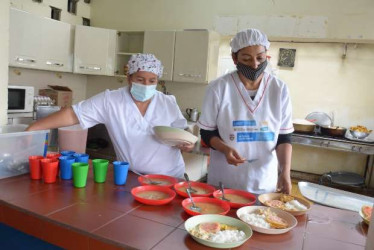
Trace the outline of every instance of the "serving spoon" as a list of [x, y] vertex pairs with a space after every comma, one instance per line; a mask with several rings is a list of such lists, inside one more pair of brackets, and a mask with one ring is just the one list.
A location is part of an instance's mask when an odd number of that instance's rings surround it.
[[189, 187], [185, 190], [189, 190], [191, 193], [195, 193], [198, 191], [194, 189], [191, 187], [191, 185], [188, 174], [186, 173], [184, 173], [184, 176], [187, 182], [188, 186]]
[[219, 185], [220, 189], [222, 193], [221, 199], [225, 201], [231, 201], [225, 197], [224, 194], [224, 187], [222, 182], [220, 180]]
[[149, 184], [154, 185], [158, 185], [162, 183], [158, 181], [155, 181], [138, 172], [134, 170], [130, 170], [133, 172], [138, 175], [143, 177]]
[[201, 210], [201, 208], [196, 206], [192, 198], [191, 193], [189, 189], [186, 189], [188, 195], [192, 204], [192, 206], [190, 208], [195, 211], [198, 212], [202, 211]]

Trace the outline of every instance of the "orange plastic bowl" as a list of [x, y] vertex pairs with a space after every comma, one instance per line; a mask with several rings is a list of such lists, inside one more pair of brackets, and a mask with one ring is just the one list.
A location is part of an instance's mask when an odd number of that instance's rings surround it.
[[[159, 186], [171, 188], [172, 187], [177, 183], [177, 179], [173, 177], [165, 175], [158, 175], [151, 174], [147, 175], [143, 175], [146, 177], [145, 179], [142, 175], [138, 177], [138, 182], [142, 185], [146, 185]], [[148, 183], [148, 182], [146, 178], [156, 181], [167, 182], [169, 183], [163, 183], [155, 185], [153, 184]]]
[[[253, 194], [242, 190], [228, 189], [224, 189], [224, 191], [225, 195], [230, 194], [234, 194], [250, 200], [250, 202], [244, 203], [238, 203], [229, 201], [229, 202], [227, 201], [230, 205], [231, 208], [240, 208], [246, 206], [250, 206], [256, 203], [256, 196]], [[221, 200], [222, 193], [221, 190], [217, 190], [213, 193], [213, 197], [217, 198], [217, 199]]]
[[[131, 193], [135, 199], [136, 200], [141, 203], [149, 205], [162, 205], [166, 204], [170, 202], [175, 198], [176, 194], [174, 191], [167, 187], [163, 186], [148, 185], [146, 186], [140, 186], [136, 187], [131, 190]], [[152, 199], [148, 199], [140, 197], [138, 193], [145, 192], [146, 191], [158, 191], [167, 194], [167, 198], [162, 199], [160, 200]]]
[[[208, 197], [212, 195], [215, 190], [216, 189], [212, 186], [204, 183], [198, 182], [191, 182], [190, 181], [192, 189], [193, 188], [203, 189], [207, 192], [203, 194], [195, 193], [191, 192], [191, 196], [196, 197]], [[187, 182], [179, 182], [174, 185], [174, 188], [177, 194], [183, 197], [189, 198], [188, 197], [188, 195], [186, 191], [182, 191], [189, 187]]]
[[[190, 215], [195, 216], [193, 215], [208, 214], [215, 214], [226, 215], [230, 210], [230, 206], [228, 202], [223, 201], [219, 199], [206, 197], [194, 197], [193, 200], [196, 205], [197, 206], [201, 208], [201, 211], [199, 212], [189, 209], [189, 208], [192, 204], [190, 198], [187, 198], [182, 201], [182, 205], [185, 211]], [[206, 213], [204, 205], [201, 204], [206, 204], [210, 206], [214, 205], [218, 207], [220, 210], [224, 210], [221, 212], [215, 212], [217, 213], [207, 211]]]

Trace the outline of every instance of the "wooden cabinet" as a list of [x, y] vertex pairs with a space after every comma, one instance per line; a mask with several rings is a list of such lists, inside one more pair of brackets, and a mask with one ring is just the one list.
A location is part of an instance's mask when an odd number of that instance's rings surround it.
[[173, 71], [174, 57], [175, 35], [176, 31], [145, 31], [144, 36], [144, 40], [143, 53], [149, 53], [153, 54], [161, 61], [164, 68], [163, 71], [163, 75], [160, 80], [172, 81]]
[[24, 11], [11, 8], [10, 13], [10, 22], [9, 65], [19, 67], [40, 69], [58, 71], [72, 72], [73, 52], [73, 30], [72, 25], [47, 18], [39, 17]]
[[78, 73], [94, 75], [114, 75], [115, 67], [115, 59], [116, 37], [116, 31], [114, 30], [78, 25], [76, 24], [74, 46], [74, 73]]
[[219, 35], [215, 32], [204, 30], [193, 30], [187, 31], [180, 31], [176, 32], [175, 50], [174, 61], [173, 81], [184, 82], [207, 83], [215, 78], [217, 74], [217, 70], [219, 46]]

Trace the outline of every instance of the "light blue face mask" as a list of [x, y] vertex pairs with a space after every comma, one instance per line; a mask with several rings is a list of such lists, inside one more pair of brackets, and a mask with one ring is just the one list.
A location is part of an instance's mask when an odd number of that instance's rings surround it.
[[146, 85], [133, 82], [132, 83], [132, 84], [130, 92], [134, 98], [136, 100], [142, 102], [146, 101], [153, 97], [156, 92], [156, 84], [152, 85]]

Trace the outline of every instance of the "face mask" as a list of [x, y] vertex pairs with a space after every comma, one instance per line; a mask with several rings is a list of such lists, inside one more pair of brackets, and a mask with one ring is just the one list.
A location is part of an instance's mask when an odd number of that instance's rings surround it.
[[250, 67], [239, 62], [238, 63], [236, 66], [238, 71], [242, 74], [248, 79], [252, 81], [254, 81], [263, 73], [266, 68], [267, 64], [267, 60], [266, 60], [258, 66], [257, 69], [254, 69]]
[[134, 98], [136, 100], [142, 102], [148, 100], [153, 97], [156, 92], [156, 85], [145, 85], [133, 82], [132, 83], [132, 84], [130, 92]]

